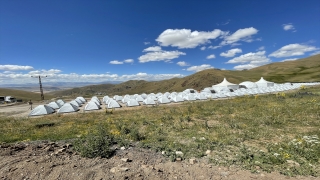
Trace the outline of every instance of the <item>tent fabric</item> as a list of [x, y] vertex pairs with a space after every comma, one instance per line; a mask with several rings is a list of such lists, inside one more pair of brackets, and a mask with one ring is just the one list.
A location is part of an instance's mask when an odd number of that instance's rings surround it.
[[78, 107], [79, 107], [83, 106], [75, 100], [73, 100], [69, 103]]
[[109, 109], [112, 108], [121, 108], [122, 107], [118, 102], [114, 100], [110, 100], [107, 105], [107, 109], [108, 107]]
[[60, 104], [59, 104], [56, 102], [51, 102], [47, 105], [50, 107], [54, 109], [59, 109], [61, 107]]
[[58, 114], [63, 113], [75, 112], [79, 110], [79, 109], [78, 107], [74, 105], [69, 103], [65, 103], [57, 112]]
[[53, 109], [50, 107], [46, 105], [40, 105], [38, 106], [31, 111], [28, 116], [32, 116], [45, 115], [54, 113], [54, 109]]
[[226, 88], [231, 89], [235, 90], [239, 88], [239, 85], [237, 84], [235, 84], [228, 82], [226, 78], [224, 78], [222, 82], [218, 84], [212, 86], [213, 88], [216, 87], [228, 87]]
[[126, 105], [127, 107], [140, 106], [140, 105], [137, 100], [133, 99], [128, 99], [130, 100], [126, 102]]
[[171, 100], [173, 102], [183, 102], [184, 100], [182, 97], [177, 95], [177, 96], [172, 97]]
[[101, 108], [99, 104], [98, 104], [94, 101], [89, 101], [84, 108], [85, 111], [96, 110], [102, 109]]
[[77, 98], [75, 99], [74, 99], [77, 103], [81, 105], [85, 103], [81, 100]]
[[256, 83], [249, 81], [245, 81], [243, 82], [238, 85], [243, 86], [244, 86], [248, 89], [257, 88], [258, 87]]
[[164, 95], [158, 98], [158, 102], [161, 104], [166, 104], [172, 102]]
[[60, 106], [60, 107], [64, 105], [66, 103], [61, 99], [60, 99], [56, 101]]
[[80, 97], [75, 98], [77, 99], [81, 100], [84, 104], [86, 101], [86, 99], [80, 96]]
[[258, 87], [270, 87], [274, 86], [274, 82], [272, 82], [266, 81], [262, 76], [261, 79], [258, 81], [254, 83], [256, 83]]
[[142, 96], [138, 95], [138, 97], [137, 95], [135, 99], [139, 102], [143, 102], [144, 100], [144, 98]]
[[156, 102], [152, 99], [154, 98], [146, 98], [143, 102], [144, 105], [156, 105]]

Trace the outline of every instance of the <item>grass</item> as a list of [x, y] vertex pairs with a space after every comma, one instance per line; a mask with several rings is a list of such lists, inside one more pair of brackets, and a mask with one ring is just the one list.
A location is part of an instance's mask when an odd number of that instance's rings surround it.
[[[0, 132], [0, 143], [11, 143], [19, 141], [46, 140], [89, 139], [97, 136], [98, 126], [105, 130], [108, 137], [120, 145], [126, 146], [133, 142], [137, 142], [140, 147], [152, 149], [156, 151], [165, 151], [167, 157], [174, 161], [177, 156], [176, 151], [180, 151], [184, 154], [178, 156], [185, 160], [192, 157], [205, 158], [211, 163], [226, 166], [235, 165], [255, 172], [264, 171], [268, 172], [277, 171], [288, 176], [305, 175], [320, 176], [320, 146], [318, 138], [320, 134], [320, 86], [303, 88], [293, 92], [254, 96], [248, 96], [225, 100], [214, 100], [162, 106], [147, 107], [136, 110], [116, 110], [111, 113], [94, 112], [63, 116], [59, 115], [54, 115], [37, 118], [25, 118], [17, 119], [9, 117], [1, 117]], [[97, 137], [98, 145], [89, 145], [98, 148], [111, 142]], [[97, 152], [91, 149], [87, 157], [91, 157], [90, 152]], [[211, 150], [210, 154], [206, 156], [206, 150]], [[105, 157], [108, 157], [111, 152], [107, 151]]]
[[[4, 88], [0, 88], [0, 96], [12, 96], [16, 98], [17, 99], [22, 99], [24, 101], [30, 101], [28, 100], [37, 101], [41, 101], [41, 97], [40, 93], [29, 92], [27, 91], [17, 90]], [[44, 94], [45, 100], [49, 100], [55, 97], [49, 94]]]

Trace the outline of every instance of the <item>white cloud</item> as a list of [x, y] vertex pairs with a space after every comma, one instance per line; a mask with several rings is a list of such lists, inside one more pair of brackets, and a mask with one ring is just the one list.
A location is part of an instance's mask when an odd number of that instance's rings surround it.
[[189, 66], [189, 64], [184, 61], [180, 61], [176, 63], [180, 66]]
[[215, 68], [208, 64], [202, 64], [204, 65], [196, 66], [192, 66], [186, 69], [188, 71], [198, 72], [204, 70], [208, 69], [212, 69]]
[[246, 28], [237, 30], [236, 32], [230, 35], [226, 35], [224, 39], [220, 44], [220, 45], [224, 45], [233, 44], [236, 42], [240, 41], [240, 40], [248, 42], [252, 42], [253, 40], [251, 38], [252, 35], [257, 34], [258, 30], [252, 27], [248, 28]]
[[117, 60], [113, 60], [113, 61], [108, 62], [111, 64], [123, 64], [123, 62]]
[[205, 58], [208, 59], [214, 59], [215, 57], [215, 55], [213, 54], [210, 55]]
[[62, 72], [61, 70], [55, 69], [46, 70], [42, 69], [44, 70], [37, 70], [28, 72], [28, 74], [33, 75], [50, 75], [57, 74]]
[[320, 51], [317, 51], [311, 54], [309, 55], [311, 56], [320, 54]]
[[262, 46], [258, 48], [257, 51], [262, 51], [266, 49], [264, 48], [266, 47]]
[[[47, 76], [48, 77], [42, 80], [44, 87], [46, 83], [47, 82], [92, 82], [113, 81], [117, 81], [140, 80], [155, 81], [174, 78], [178, 77], [179, 78], [185, 76], [181, 74], [149, 74], [141, 72], [140, 72], [136, 74], [126, 74], [122, 75], [114, 74], [78, 74], [74, 73], [66, 74], [52, 74], [50, 75], [46, 74]], [[23, 74], [21, 73], [12, 73], [10, 74], [0, 73], [0, 81], [4, 84], [19, 84], [32, 83], [36, 83], [38, 82], [34, 80], [34, 78], [29, 77], [32, 76], [28, 73]], [[51, 70], [42, 70], [38, 72], [48, 72]]]
[[242, 50], [238, 48], [234, 48], [236, 49], [231, 49], [225, 52], [223, 52], [219, 55], [221, 56], [226, 57], [233, 57], [238, 53], [242, 53]]
[[[243, 65], [238, 65], [233, 68], [237, 70], [245, 69], [249, 69], [263, 65], [264, 65], [271, 62], [270, 59], [265, 56], [265, 51], [259, 51], [255, 53], [249, 52], [251, 53], [244, 54], [238, 57], [236, 57], [228, 61], [227, 63], [234, 64], [238, 63]], [[248, 64], [245, 64], [246, 63]]]
[[153, 47], [149, 47], [143, 50], [143, 52], [154, 52], [161, 51], [161, 47], [159, 46], [151, 46]]
[[200, 48], [202, 51], [203, 51], [207, 48], [204, 46]]
[[207, 48], [211, 49], [215, 49], [223, 47], [221, 46], [210, 46]]
[[127, 59], [123, 61], [125, 62], [123, 63], [133, 63], [135, 61], [132, 59]]
[[144, 63], [152, 61], [169, 61], [173, 59], [177, 58], [181, 55], [185, 55], [187, 54], [179, 51], [158, 51], [156, 52], [148, 52], [147, 54], [143, 55], [138, 58], [140, 63]]
[[294, 32], [296, 32], [295, 27], [291, 24], [293, 23], [287, 23], [289, 24], [284, 24], [282, 25], [284, 30], [286, 31], [291, 30]]
[[150, 42], [144, 42], [145, 46], [146, 45], [150, 44]]
[[13, 65], [0, 65], [0, 70], [9, 71], [20, 71], [31, 70], [35, 69], [31, 66], [27, 66]]
[[184, 48], [194, 48], [202, 44], [209, 43], [211, 39], [215, 39], [219, 36], [223, 34], [222, 30], [216, 29], [210, 32], [200, 31], [192, 31], [189, 29], [167, 29], [159, 35], [159, 37], [155, 40], [162, 46], [168, 46], [177, 47], [181, 49]]
[[299, 58], [289, 58], [291, 59], [287, 59], [280, 61], [283, 62], [290, 61], [294, 61], [298, 59]]
[[275, 51], [268, 56], [273, 57], [279, 58], [282, 57], [298, 56], [303, 55], [307, 52], [319, 50], [317, 49], [320, 49], [313, 46], [299, 44], [295, 43], [297, 44], [290, 44], [282, 47], [276, 51]]

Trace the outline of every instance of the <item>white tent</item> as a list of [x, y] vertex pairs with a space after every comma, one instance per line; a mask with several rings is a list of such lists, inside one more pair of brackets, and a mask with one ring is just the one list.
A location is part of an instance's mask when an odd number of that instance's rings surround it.
[[196, 93], [197, 91], [193, 89], [187, 89], [182, 92], [186, 93]]
[[60, 99], [56, 101], [60, 106], [60, 107], [64, 105], [66, 103], [61, 99]]
[[189, 101], [195, 101], [196, 99], [193, 94], [188, 94], [184, 96], [183, 99]]
[[102, 109], [100, 107], [100, 105], [98, 105], [95, 101], [91, 101], [89, 102], [88, 102], [84, 108], [85, 111], [96, 110]]
[[122, 100], [121, 99], [122, 103], [126, 103], [131, 99], [127, 96], [125, 96]]
[[75, 100], [73, 100], [69, 103], [78, 107], [83, 106]]
[[117, 101], [120, 101], [124, 98], [122, 96], [116, 95], [112, 98]]
[[173, 102], [182, 102], [185, 100], [180, 96], [177, 95], [171, 98], [172, 103]]
[[261, 79], [258, 81], [254, 83], [256, 83], [258, 87], [270, 87], [274, 86], [274, 82], [272, 82], [266, 81], [262, 76]]
[[156, 102], [152, 99], [154, 98], [149, 97], [147, 98], [143, 101], [144, 106], [145, 105], [156, 105]]
[[225, 77], [222, 82], [218, 84], [212, 86], [213, 88], [216, 87], [220, 88], [221, 87], [227, 87], [229, 89], [235, 90], [239, 88], [239, 85], [238, 84], [234, 84], [227, 81]]
[[139, 106], [141, 105], [138, 103], [139, 102], [134, 99], [130, 99], [130, 100], [126, 102], [126, 106], [128, 107]]
[[211, 87], [207, 87], [205, 88], [200, 92], [212, 93], [216, 93], [216, 91]]
[[83, 104], [85, 103], [81, 100], [77, 98], [75, 99], [74, 99], [77, 103], [81, 105], [82, 104]]
[[59, 104], [56, 102], [51, 102], [47, 105], [53, 109], [59, 109], [61, 107], [60, 104]]
[[118, 102], [114, 100], [110, 100], [107, 105], [107, 108], [120, 108], [121, 106]]
[[142, 96], [138, 95], [134, 98], [139, 102], [143, 102], [144, 100], [144, 98]]
[[158, 102], [161, 104], [165, 104], [170, 103], [170, 100], [164, 95], [158, 98]]
[[143, 93], [141, 95], [142, 98], [146, 99], [147, 98], [147, 94]]
[[94, 95], [91, 99], [91, 101], [93, 100], [97, 101], [101, 106], [101, 101], [99, 100], [100, 99], [95, 96]]
[[53, 109], [50, 107], [46, 105], [40, 105], [38, 106], [32, 110], [29, 114], [29, 116], [45, 115], [48, 114], [54, 113], [54, 109]]
[[75, 99], [78, 99], [82, 101], [84, 104], [86, 101], [86, 99], [82, 97], [78, 97]]
[[96, 103], [96, 104], [101, 105], [101, 102], [98, 100], [94, 98], [89, 101], [92, 101]]
[[79, 110], [79, 109], [78, 107], [74, 105], [69, 103], [65, 103], [57, 112], [58, 113], [64, 113], [75, 112]]
[[255, 88], [257, 88], [258, 87], [256, 83], [249, 81], [245, 81], [239, 84], [240, 88], [242, 86], [243, 88], [243, 86], [248, 89]]
[[196, 95], [196, 99], [203, 100], [207, 100], [207, 98], [204, 94], [200, 93]]

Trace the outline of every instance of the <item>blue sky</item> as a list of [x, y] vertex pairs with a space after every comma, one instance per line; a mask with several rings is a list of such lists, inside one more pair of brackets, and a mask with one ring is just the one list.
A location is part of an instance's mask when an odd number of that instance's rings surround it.
[[59, 0], [53, 1], [31, 0], [14, 0], [8, 1], [2, 0], [0, 4], [0, 80], [1, 84], [28, 83], [36, 82], [30, 75], [47, 75], [46, 81], [57, 82], [82, 82], [123, 81], [139, 79], [150, 80], [159, 80], [186, 76], [205, 69], [212, 68], [231, 70], [249, 69], [270, 63], [297, 59], [320, 53], [320, 1], [316, 0], [301, 1], [297, 0], [266, 1], [258, 0], [195, 1], [181, 0], [171, 1], [161, 0], [147, 1], [143, 0], [135, 1], [125, 1], [117, 0], [105, 1]]

